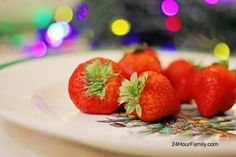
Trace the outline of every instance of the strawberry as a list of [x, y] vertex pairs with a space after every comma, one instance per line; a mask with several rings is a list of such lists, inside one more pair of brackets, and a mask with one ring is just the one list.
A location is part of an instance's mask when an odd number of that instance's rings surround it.
[[146, 54], [153, 57], [154, 58], [156, 58], [159, 62], [158, 57], [158, 56], [156, 52], [151, 48], [148, 47], [143, 50], [145, 54]]
[[70, 97], [73, 102], [82, 112], [94, 114], [107, 114], [111, 113], [116, 110], [119, 106], [117, 100], [119, 96], [118, 91], [121, 84], [123, 78], [121, 74], [122, 71], [118, 63], [115, 62], [108, 59], [100, 58], [95, 58], [80, 64], [75, 70], [69, 80], [69, 85], [68, 89]]
[[123, 70], [123, 74], [126, 79], [129, 79], [131, 75], [135, 72], [136, 72], [139, 74], [143, 73], [141, 72], [150, 71], [160, 72], [162, 71], [160, 63], [155, 52], [155, 51], [150, 48], [147, 48], [143, 50], [137, 50], [131, 53], [126, 53], [119, 63], [121, 67]]
[[205, 68], [195, 76], [193, 86], [193, 92], [196, 103], [201, 114], [207, 117], [209, 117], [213, 116], [218, 113], [223, 112], [229, 109], [234, 105], [236, 97], [236, 76], [230, 71], [225, 67], [221, 65], [212, 65]]
[[180, 105], [175, 98], [174, 90], [171, 84], [167, 78], [161, 74], [156, 72], [149, 71], [143, 73], [138, 77], [137, 73], [135, 73], [131, 76], [130, 81], [128, 80], [123, 81], [119, 91], [120, 96], [118, 100], [120, 104], [124, 104], [126, 111], [127, 115], [133, 115], [139, 118], [144, 121], [150, 122], [158, 120], [164, 117], [178, 113], [180, 109]]
[[177, 94], [178, 99], [179, 97], [180, 102], [188, 102], [193, 98], [192, 87], [192, 83], [195, 75], [197, 71], [196, 69], [190, 62], [183, 59], [180, 59], [173, 61], [164, 72], [167, 77], [171, 82]]

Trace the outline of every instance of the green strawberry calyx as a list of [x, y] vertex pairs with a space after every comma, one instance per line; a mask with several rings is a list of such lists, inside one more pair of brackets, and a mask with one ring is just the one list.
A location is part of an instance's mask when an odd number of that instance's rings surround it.
[[147, 43], [143, 43], [139, 44], [134, 44], [128, 47], [123, 48], [123, 51], [126, 53], [140, 53], [144, 52], [145, 49], [149, 47], [148, 46]]
[[145, 83], [148, 77], [148, 73], [144, 72], [139, 78], [137, 74], [138, 73], [133, 73], [131, 77], [130, 78], [130, 82], [129, 80], [125, 80], [123, 81], [121, 86], [119, 89], [119, 98], [118, 100], [119, 104], [124, 104], [126, 109], [126, 114], [128, 115], [132, 113], [134, 111], [136, 111], [137, 114], [140, 118], [142, 114], [142, 110], [139, 102], [141, 94], [145, 86]]
[[236, 74], [236, 69], [229, 69], [229, 64], [228, 60], [221, 60], [218, 62], [216, 62], [211, 65], [220, 65], [226, 67], [227, 69], [235, 74]]
[[227, 60], [221, 60], [218, 62], [216, 62], [211, 65], [220, 65], [225, 67], [230, 71], [236, 74], [236, 69], [229, 69], [229, 61]]
[[228, 68], [229, 66], [228, 60], [220, 60], [219, 62], [215, 62], [211, 65], [220, 65], [225, 67]]
[[113, 72], [112, 66], [112, 62], [110, 61], [109, 61], [104, 64], [103, 64], [98, 60], [100, 59], [96, 59], [90, 64], [86, 64], [85, 67], [85, 72], [86, 88], [86, 93], [88, 96], [92, 96], [93, 95], [97, 96], [101, 99], [105, 98], [106, 92], [105, 87], [104, 87], [107, 82], [109, 79], [114, 77], [118, 75], [117, 74]]
[[198, 64], [196, 61], [192, 60], [188, 60], [191, 65], [192, 63], [192, 65], [196, 70], [200, 70], [203, 69], [203, 65], [202, 64], [198, 62]]

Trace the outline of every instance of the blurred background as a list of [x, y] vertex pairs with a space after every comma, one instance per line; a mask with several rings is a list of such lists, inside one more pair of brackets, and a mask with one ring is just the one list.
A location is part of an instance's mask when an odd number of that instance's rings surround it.
[[62, 53], [73, 52], [84, 49], [120, 48], [124, 46], [130, 46], [139, 43], [143, 43], [160, 48], [160, 51], [174, 53], [178, 50], [202, 51], [212, 53], [218, 45], [218, 50], [222, 50], [234, 52], [236, 48], [236, 0], [140, 0], [59, 0], [23, 0], [19, 1], [13, 0], [1, 0], [0, 9], [0, 49], [2, 50], [6, 47], [14, 47], [22, 53], [31, 57], [41, 57], [56, 53]]

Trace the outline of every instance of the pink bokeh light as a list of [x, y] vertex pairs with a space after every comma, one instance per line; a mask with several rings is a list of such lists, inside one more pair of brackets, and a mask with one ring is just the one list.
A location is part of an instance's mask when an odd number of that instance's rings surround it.
[[209, 5], [215, 5], [220, 1], [218, 0], [205, 0], [203, 1]]
[[47, 47], [45, 43], [42, 41], [36, 41], [32, 46], [30, 49], [29, 54], [30, 56], [35, 57], [37, 58], [42, 57], [45, 55], [46, 55], [47, 51]]
[[177, 14], [179, 10], [179, 6], [177, 2], [174, 0], [164, 0], [161, 5], [162, 12], [166, 15], [169, 16], [173, 16]]

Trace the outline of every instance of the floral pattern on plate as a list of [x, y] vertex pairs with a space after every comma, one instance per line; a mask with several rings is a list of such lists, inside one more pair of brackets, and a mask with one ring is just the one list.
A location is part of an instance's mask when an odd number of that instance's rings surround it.
[[192, 137], [195, 136], [209, 137], [216, 134], [220, 134], [220, 140], [231, 139], [236, 139], [236, 117], [231, 115], [226, 115], [224, 114], [213, 117], [209, 119], [201, 116], [197, 109], [194, 105], [184, 105], [181, 111], [177, 116], [173, 117], [167, 117], [159, 121], [153, 123], [149, 123], [138, 120], [133, 117], [127, 117], [124, 112], [112, 114], [112, 118], [110, 117], [103, 120], [97, 121], [103, 123], [107, 123], [115, 127], [131, 127], [129, 128], [138, 127], [145, 127], [141, 130], [136, 133], [148, 135], [151, 134], [156, 134], [173, 135], [178, 134], [182, 136]]

